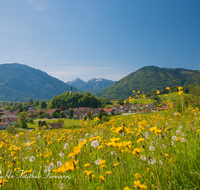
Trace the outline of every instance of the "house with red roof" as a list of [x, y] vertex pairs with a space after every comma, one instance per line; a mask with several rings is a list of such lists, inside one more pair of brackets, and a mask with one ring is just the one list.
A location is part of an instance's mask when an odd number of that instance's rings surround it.
[[172, 109], [174, 108], [172, 107], [157, 107], [157, 111], [167, 110]]
[[6, 128], [8, 125], [8, 123], [0, 123], [0, 129], [6, 129]]
[[11, 118], [5, 118], [4, 120], [7, 124], [12, 126], [14, 122], [18, 122], [18, 118], [14, 118], [10, 117]]
[[109, 116], [114, 115], [114, 109], [112, 108], [103, 108], [103, 111], [107, 113]]
[[45, 113], [50, 116], [51, 116], [52, 113], [55, 112], [59, 113], [60, 111], [57, 109], [51, 109]]

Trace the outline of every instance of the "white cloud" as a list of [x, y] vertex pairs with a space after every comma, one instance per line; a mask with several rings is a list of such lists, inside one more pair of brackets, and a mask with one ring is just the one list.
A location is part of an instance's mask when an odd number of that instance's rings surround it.
[[25, 1], [34, 7], [38, 10], [41, 11], [47, 8], [47, 7], [42, 0], [25, 0]]

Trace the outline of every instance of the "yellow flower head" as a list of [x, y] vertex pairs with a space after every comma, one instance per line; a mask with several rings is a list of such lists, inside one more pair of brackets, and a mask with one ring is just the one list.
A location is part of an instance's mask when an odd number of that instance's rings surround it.
[[106, 171], [106, 175], [110, 175], [112, 172], [110, 171]]
[[88, 163], [83, 166], [85, 167], [89, 167], [91, 165]]
[[106, 181], [105, 180], [103, 176], [99, 176], [100, 181], [102, 182]]
[[145, 140], [145, 138], [141, 138], [137, 140], [137, 143], [141, 142]]
[[183, 89], [183, 87], [179, 86], [178, 89], [180, 91], [184, 90]]
[[126, 187], [122, 190], [132, 190], [128, 187]]
[[134, 188], [135, 187], [138, 189], [147, 189], [147, 186], [145, 185], [140, 184], [140, 181], [138, 180], [136, 181], [134, 181], [134, 186], [135, 184]]
[[183, 91], [179, 91], [178, 93], [179, 95], [183, 94]]
[[136, 173], [135, 176], [138, 180], [140, 178], [142, 177], [138, 174], [140, 173]]

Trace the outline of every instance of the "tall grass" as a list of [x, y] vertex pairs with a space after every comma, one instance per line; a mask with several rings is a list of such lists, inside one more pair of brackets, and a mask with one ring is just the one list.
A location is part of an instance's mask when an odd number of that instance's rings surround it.
[[[44, 189], [48, 190], [55, 189], [111, 189], [115, 190], [132, 189], [158, 189], [162, 190], [193, 189], [200, 189], [200, 139], [199, 135], [200, 131], [200, 109], [189, 107], [181, 113], [172, 111], [158, 112], [151, 114], [141, 114], [129, 116], [118, 116], [112, 117], [110, 121], [101, 124], [97, 121], [78, 121], [77, 125], [81, 125], [81, 128], [62, 129], [48, 130], [35, 128], [35, 130], [19, 132], [17, 135], [12, 135], [5, 132], [0, 134], [0, 150], [1, 174], [2, 178], [0, 182], [2, 189]], [[74, 124], [67, 120], [69, 126]]]

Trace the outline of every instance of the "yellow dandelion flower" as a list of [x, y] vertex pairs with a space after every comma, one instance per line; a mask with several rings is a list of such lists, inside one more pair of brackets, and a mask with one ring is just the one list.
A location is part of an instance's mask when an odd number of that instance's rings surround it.
[[128, 187], [126, 187], [122, 190], [132, 190]]
[[135, 184], [134, 188], [135, 187], [138, 189], [147, 189], [147, 186], [145, 185], [140, 184], [140, 181], [138, 180], [136, 181], [134, 181], [134, 186]]
[[184, 90], [183, 89], [183, 87], [179, 86], [178, 89], [180, 91]]
[[99, 176], [100, 181], [102, 182], [106, 181], [105, 180], [103, 176]]
[[141, 138], [137, 140], [137, 143], [141, 142], [145, 140], [145, 138]]
[[118, 162], [114, 164], [113, 163], [113, 167], [115, 167], [119, 165], [119, 162]]
[[101, 160], [99, 163], [99, 165], [105, 164], [106, 162], [106, 160]]
[[85, 167], [89, 167], [91, 165], [88, 163], [83, 166]]
[[179, 91], [178, 94], [181, 95], [183, 94], [183, 91]]
[[139, 154], [144, 150], [141, 148], [135, 148], [132, 153], [135, 154]]
[[87, 171], [86, 174], [88, 176], [90, 176], [91, 175], [93, 171]]
[[110, 171], [106, 171], [106, 175], [109, 175], [113, 173]]
[[166, 157], [169, 157], [169, 154], [165, 154]]
[[140, 178], [142, 177], [138, 174], [140, 173], [136, 173], [135, 176], [138, 180]]

